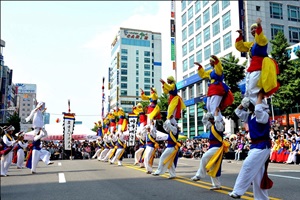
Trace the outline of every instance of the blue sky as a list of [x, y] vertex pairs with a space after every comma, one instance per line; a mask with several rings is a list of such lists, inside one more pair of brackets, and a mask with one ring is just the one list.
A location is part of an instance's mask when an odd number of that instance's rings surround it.
[[[11, 1], [1, 1], [1, 39], [7, 42], [3, 52], [5, 65], [13, 70], [13, 83], [30, 83], [37, 84], [37, 100], [46, 102], [47, 111], [51, 114], [50, 123], [55, 123], [56, 118], [62, 118], [61, 113], [67, 111], [67, 100], [71, 100], [71, 112], [76, 113], [76, 120], [81, 121], [88, 127], [93, 127], [94, 122], [100, 120], [101, 111], [102, 81], [103, 76], [107, 77], [107, 73], [110, 62], [110, 45], [120, 27], [143, 29], [162, 33], [162, 40], [163, 58], [162, 63], [164, 79], [170, 75], [171, 64], [170, 57], [170, 1], [122, 1], [118, 2], [114, 1], [68, 1], [64, 2], [54, 1]], [[107, 78], [106, 79], [105, 88], [107, 88]]]

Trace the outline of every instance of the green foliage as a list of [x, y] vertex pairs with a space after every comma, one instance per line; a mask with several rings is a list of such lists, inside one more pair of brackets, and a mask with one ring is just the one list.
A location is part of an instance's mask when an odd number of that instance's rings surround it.
[[164, 93], [161, 93], [163, 94], [159, 97], [158, 106], [159, 106], [161, 111], [167, 111], [168, 107], [168, 95]]
[[8, 119], [8, 123], [13, 126], [14, 126], [15, 129], [14, 134], [20, 132], [20, 121], [21, 121], [20, 117], [19, 117], [17, 112], [13, 112], [15, 113]]
[[[289, 45], [283, 33], [279, 32], [276, 36], [271, 42], [273, 44], [271, 54], [273, 58], [277, 61], [280, 73], [278, 76], [278, 80], [280, 84], [279, 90], [274, 94], [273, 99], [273, 105], [278, 108], [282, 109], [288, 115], [290, 111], [290, 108], [296, 106], [296, 104], [300, 102], [300, 66], [299, 59], [292, 61], [289, 60], [290, 58], [286, 50]], [[296, 55], [299, 56], [299, 52], [296, 52]]]

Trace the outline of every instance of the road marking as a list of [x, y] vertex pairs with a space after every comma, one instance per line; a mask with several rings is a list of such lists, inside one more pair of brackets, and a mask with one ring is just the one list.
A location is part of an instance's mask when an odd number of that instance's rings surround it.
[[280, 172], [300, 172], [300, 170], [280, 170]]
[[58, 174], [59, 178], [59, 183], [66, 183], [66, 181], [64, 173], [60, 173]]
[[286, 178], [293, 179], [300, 180], [300, 178], [298, 177], [287, 176], [281, 175], [272, 174], [268, 174], [269, 176], [273, 176], [277, 177]]
[[[171, 180], [180, 182], [191, 185], [209, 190], [212, 186], [212, 184], [208, 182], [200, 181], [194, 182], [196, 181], [191, 181], [191, 179], [184, 177], [180, 176], [176, 176], [176, 178]], [[216, 192], [222, 193], [226, 195], [233, 190], [233, 188], [224, 186], [222, 186], [222, 190], [217, 190], [213, 191]], [[245, 192], [245, 194], [240, 198], [244, 199], [253, 200], [254, 198], [254, 194], [251, 192]], [[125, 164], [124, 166], [128, 168], [134, 169], [140, 171], [146, 172], [145, 168], [139, 168], [139, 167], [128, 164], [128, 165]], [[270, 197], [269, 195], [269, 199], [272, 200], [280, 200], [280, 198]], [[168, 178], [169, 176], [165, 174], [159, 176], [162, 176], [160, 177]]]
[[62, 163], [60, 162], [58, 162], [58, 166], [62, 166]]

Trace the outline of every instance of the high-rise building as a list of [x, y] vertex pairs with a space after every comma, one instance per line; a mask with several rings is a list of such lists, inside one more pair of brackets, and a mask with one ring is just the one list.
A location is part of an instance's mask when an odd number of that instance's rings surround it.
[[125, 112], [128, 113], [132, 111], [132, 107], [138, 102], [141, 101], [140, 96], [140, 88], [144, 90], [146, 95], [150, 95], [150, 88], [155, 86], [158, 94], [161, 94], [161, 84], [159, 81], [162, 74], [162, 56], [161, 33], [154, 32], [146, 30], [142, 30], [127, 28], [120, 28], [111, 45], [111, 64], [109, 68], [109, 87], [110, 95], [108, 100], [109, 104], [109, 109], [114, 109], [121, 106]]
[[[209, 59], [211, 54], [220, 57], [224, 57], [231, 55], [238, 57], [241, 61], [245, 61], [246, 57], [242, 58], [240, 53], [235, 48], [235, 40], [238, 35], [235, 30], [243, 30], [246, 41], [254, 41], [249, 28], [255, 22], [258, 17], [262, 19], [262, 26], [265, 34], [269, 40], [273, 39], [278, 31], [283, 31], [291, 45], [299, 42], [300, 38], [300, 10], [299, 1], [248, 1], [242, 0], [234, 1], [225, 0], [221, 1], [175, 1], [176, 5], [176, 33], [177, 61], [177, 87], [180, 91], [182, 97], [185, 101], [187, 108], [182, 121], [183, 132], [190, 137], [198, 135], [205, 130], [201, 121], [203, 114], [203, 110], [196, 105], [207, 92], [207, 81], [201, 79], [197, 74], [197, 67], [195, 67], [194, 62], [200, 62], [205, 69], [210, 69]], [[233, 133], [233, 126], [230, 121], [227, 121], [225, 131], [229, 133]], [[269, 43], [269, 52], [271, 47]]]

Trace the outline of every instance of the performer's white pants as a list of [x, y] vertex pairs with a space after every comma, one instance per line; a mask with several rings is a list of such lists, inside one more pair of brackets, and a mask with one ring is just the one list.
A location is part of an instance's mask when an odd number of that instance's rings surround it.
[[48, 151], [44, 149], [41, 149], [40, 152], [40, 160], [42, 160], [47, 166], [50, 162], [51, 153]]
[[135, 163], [139, 163], [140, 160], [143, 152], [144, 150], [144, 148], [139, 148], [135, 153], [134, 159], [135, 157]]
[[12, 150], [6, 155], [2, 155], [1, 158], [1, 175], [6, 175], [10, 166], [12, 162], [13, 154], [13, 150]]
[[97, 158], [95, 157], [99, 158], [100, 156], [100, 154], [102, 150], [102, 148], [99, 148], [95, 153], [92, 158]]
[[144, 163], [146, 171], [152, 172], [153, 168], [152, 170], [152, 166], [150, 166], [149, 162], [153, 151], [154, 149], [153, 147], [147, 146], [146, 147], [144, 154], [145, 155], [144, 158]]
[[[219, 147], [214, 147], [208, 150], [208, 151], [204, 153], [200, 161], [200, 165], [198, 170], [196, 174], [196, 176], [200, 178], [201, 179], [205, 178], [207, 170], [205, 168], [207, 164], [211, 158], [219, 149]], [[216, 178], [211, 177], [212, 185], [214, 187], [221, 187], [221, 183], [219, 177], [214, 177]]]
[[[257, 85], [259, 79], [261, 74], [261, 71], [254, 71], [252, 72], [247, 72], [246, 75], [246, 86], [245, 97], [248, 97], [253, 105], [256, 105], [257, 97], [257, 96], [259, 92], [262, 88], [259, 88]], [[269, 108], [269, 107], [265, 99], [262, 102], [264, 108]]]
[[112, 158], [111, 163], [113, 163], [117, 160], [118, 161], [118, 165], [122, 165], [122, 161], [118, 159], [118, 158], [123, 150], [123, 148], [118, 148], [116, 151], [115, 156]]
[[[207, 106], [207, 111], [213, 114], [214, 115], [216, 108], [220, 106], [220, 102], [222, 101], [223, 96], [214, 95], [207, 98], [206, 108]], [[220, 113], [219, 111], [219, 116], [222, 117], [221, 111]]]
[[254, 200], [268, 200], [268, 190], [261, 189], [260, 186], [262, 178], [264, 173], [266, 160], [269, 159], [270, 153], [270, 149], [251, 149], [248, 153], [248, 155], [244, 161], [241, 169], [235, 183], [233, 190], [234, 193], [238, 195], [242, 195], [246, 192], [252, 182], [253, 185]]
[[163, 163], [164, 161], [175, 149], [174, 147], [167, 147], [162, 154], [160, 158], [158, 167], [156, 171], [155, 170], [155, 174], [163, 174], [167, 171], [169, 163], [172, 162], [172, 165], [170, 169], [169, 170], [170, 177], [175, 177], [176, 175], [176, 171], [175, 171], [176, 169], [174, 164], [174, 160], [170, 161], [164, 165]]
[[[40, 128], [41, 127], [38, 127], [34, 128], [34, 141], [38, 141], [37, 140], [47, 136], [48, 134], [44, 127]], [[38, 136], [37, 134], [41, 131], [41, 132]]]
[[97, 159], [103, 161], [110, 149], [105, 148], [100, 154], [100, 157]]
[[105, 155], [104, 159], [102, 159], [102, 161], [107, 162], [111, 153], [113, 150], [114, 149], [109, 149], [108, 153]]
[[290, 153], [286, 162], [286, 163], [290, 163], [289, 164], [293, 162], [296, 163], [296, 154], [298, 153], [294, 152], [290, 152]]
[[32, 166], [31, 170], [32, 172], [36, 172], [36, 170], [38, 163], [40, 159], [40, 150], [33, 149], [32, 152]]
[[21, 147], [21, 149], [18, 149], [17, 154], [17, 166], [18, 168], [22, 168], [24, 163], [24, 159], [25, 155], [24, 156], [24, 151]]

